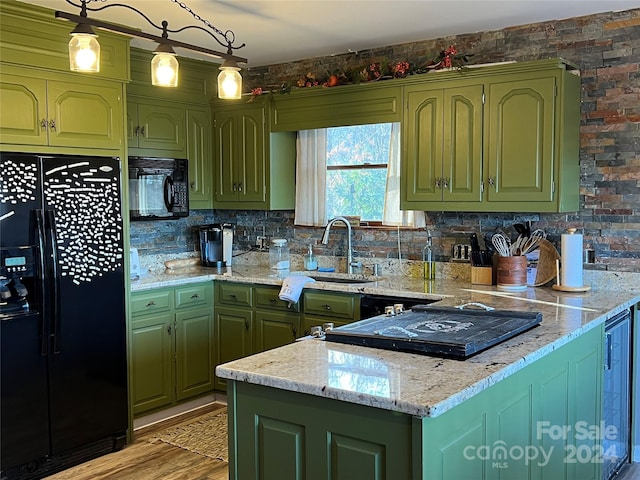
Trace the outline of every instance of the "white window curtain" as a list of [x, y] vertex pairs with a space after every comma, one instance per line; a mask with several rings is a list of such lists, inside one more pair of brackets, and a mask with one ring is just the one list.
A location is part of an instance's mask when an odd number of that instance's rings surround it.
[[424, 228], [426, 225], [425, 215], [424, 211], [406, 211], [400, 210], [400, 160], [401, 156], [400, 123], [393, 123], [390, 136], [390, 146], [387, 173], [386, 191], [384, 205], [382, 225], [404, 226], [420, 228]]
[[297, 138], [296, 181], [296, 198], [294, 224], [306, 226], [323, 226], [327, 224], [326, 205], [326, 160], [327, 138], [326, 129], [298, 131]]

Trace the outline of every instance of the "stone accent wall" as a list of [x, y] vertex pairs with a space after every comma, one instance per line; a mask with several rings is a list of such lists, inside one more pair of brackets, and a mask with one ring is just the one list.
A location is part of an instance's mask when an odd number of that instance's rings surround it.
[[[462, 53], [473, 53], [472, 63], [523, 61], [555, 57], [561, 57], [579, 65], [582, 80], [581, 163], [581, 211], [568, 214], [521, 214], [510, 212], [500, 214], [428, 212], [428, 226], [434, 238], [434, 253], [439, 262], [449, 260], [452, 244], [467, 242], [469, 233], [476, 232], [480, 238], [497, 227], [508, 229], [515, 223], [530, 220], [535, 228], [543, 228], [558, 248], [561, 234], [572, 226], [585, 234], [585, 245], [595, 249], [597, 264], [588, 267], [618, 271], [640, 271], [640, 218], [635, 214], [640, 207], [640, 135], [638, 131], [640, 123], [640, 9], [631, 10], [511, 27], [503, 30], [460, 35], [284, 64], [247, 69], [243, 74], [248, 87], [276, 88], [284, 81], [294, 83], [309, 72], [322, 76], [328, 71], [343, 70], [385, 59], [391, 62], [407, 60], [425, 60], [435, 57], [439, 51], [453, 44]], [[293, 252], [302, 253], [306, 244], [321, 237], [322, 229], [293, 227], [293, 212], [214, 211], [205, 213], [207, 221], [236, 223], [236, 248], [246, 249], [255, 244], [256, 235], [280, 236], [290, 239]], [[369, 257], [385, 256], [397, 257], [397, 231], [393, 229], [363, 229], [354, 231], [354, 247], [358, 256]], [[426, 239], [426, 231], [403, 230], [400, 235], [403, 258], [420, 258]], [[189, 236], [183, 232], [166, 234], [168, 248], [180, 249], [180, 242]], [[329, 244], [338, 255], [344, 252], [344, 234], [333, 234]], [[141, 238], [138, 229], [132, 227], [132, 237]], [[184, 244], [183, 248], [188, 251], [193, 246]]]

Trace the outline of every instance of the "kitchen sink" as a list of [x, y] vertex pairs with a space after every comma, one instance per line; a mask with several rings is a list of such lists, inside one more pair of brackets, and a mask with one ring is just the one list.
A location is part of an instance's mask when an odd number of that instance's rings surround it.
[[309, 277], [317, 281], [322, 282], [334, 283], [349, 284], [355, 284], [370, 283], [375, 282], [379, 279], [367, 279], [357, 278], [341, 277], [325, 276], [309, 275]]

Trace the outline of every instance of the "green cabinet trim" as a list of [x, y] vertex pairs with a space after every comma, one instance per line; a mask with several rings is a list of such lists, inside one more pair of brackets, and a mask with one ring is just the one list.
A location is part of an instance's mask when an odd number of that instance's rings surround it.
[[182, 158], [186, 157], [186, 124], [184, 108], [176, 106], [169, 106], [156, 101], [139, 100], [129, 95], [127, 103], [127, 130], [128, 150], [130, 155], [167, 156]]
[[132, 293], [130, 302], [131, 324], [129, 356], [131, 403], [134, 416], [154, 410], [162, 409], [196, 396], [212, 392], [214, 388], [215, 348], [213, 305], [213, 286], [210, 282], [179, 287]]
[[274, 96], [271, 103], [271, 131], [275, 132], [303, 130], [343, 126], [366, 123], [370, 124], [392, 122], [399, 122], [402, 115], [402, 89], [400, 85], [364, 84], [362, 85], [344, 86], [333, 89], [299, 89], [287, 96], [282, 95]]

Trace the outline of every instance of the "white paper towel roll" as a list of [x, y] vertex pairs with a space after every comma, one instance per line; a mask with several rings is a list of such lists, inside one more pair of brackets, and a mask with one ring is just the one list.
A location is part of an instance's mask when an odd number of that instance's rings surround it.
[[223, 228], [223, 259], [228, 267], [232, 265], [232, 259], [233, 237], [233, 232], [232, 228]]
[[567, 234], [561, 235], [561, 256], [562, 260], [561, 279], [561, 285], [567, 287], [583, 287], [583, 234], [575, 234], [575, 229], [569, 229]]

